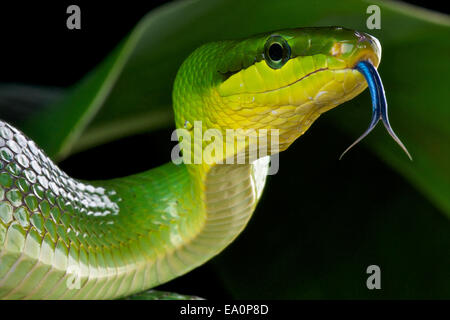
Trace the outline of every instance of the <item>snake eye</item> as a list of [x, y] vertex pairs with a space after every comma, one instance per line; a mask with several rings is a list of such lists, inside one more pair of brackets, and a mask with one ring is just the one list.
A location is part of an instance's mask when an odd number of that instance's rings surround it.
[[279, 36], [271, 36], [266, 42], [264, 49], [264, 58], [269, 67], [274, 69], [278, 69], [282, 67], [290, 58], [291, 50], [289, 45], [283, 37]]

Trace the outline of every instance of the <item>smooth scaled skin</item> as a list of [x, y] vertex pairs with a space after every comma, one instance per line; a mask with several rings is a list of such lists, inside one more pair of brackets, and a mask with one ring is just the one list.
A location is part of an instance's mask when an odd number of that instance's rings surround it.
[[[261, 196], [268, 168], [268, 156], [245, 164], [217, 164], [222, 159], [196, 164], [167, 164], [136, 175], [106, 181], [84, 182], [68, 177], [31, 141], [16, 129], [4, 122], [0, 122], [0, 299], [115, 299], [142, 291], [173, 279], [206, 262], [225, 248], [246, 226]], [[191, 125], [200, 120], [204, 131], [213, 128], [223, 132], [227, 129], [279, 129], [279, 151], [283, 151], [310, 127], [320, 114], [358, 95], [367, 86], [363, 76], [353, 68], [360, 60], [370, 61], [375, 67], [379, 64], [381, 51], [378, 41], [369, 35], [338, 27], [281, 30], [258, 35], [246, 39], [214, 42], [203, 45], [192, 53], [181, 66], [174, 83], [173, 100], [176, 128], [187, 128], [193, 137]], [[289, 58], [281, 63], [265, 51], [265, 45], [274, 36], [281, 39], [285, 48], [289, 47]], [[223, 154], [223, 159], [235, 156], [236, 151], [227, 149]], [[184, 150], [184, 156], [196, 150], [192, 147]], [[195, 144], [203, 150], [209, 143]]]

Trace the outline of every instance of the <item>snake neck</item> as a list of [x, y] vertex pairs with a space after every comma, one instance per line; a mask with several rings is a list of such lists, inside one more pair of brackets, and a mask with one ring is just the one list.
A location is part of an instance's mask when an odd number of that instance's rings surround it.
[[[250, 164], [188, 165], [186, 169], [190, 183], [186, 186], [185, 201], [192, 204], [193, 210], [188, 213], [186, 220], [179, 220], [177, 230], [190, 230], [189, 234], [180, 232], [180, 236], [183, 240], [177, 245], [165, 252], [157, 263], [168, 268], [158, 268], [165, 271], [158, 275], [158, 282], [163, 283], [187, 272], [204, 263], [219, 253], [233, 241], [243, 230], [249, 221], [261, 196], [266, 180], [270, 157], [266, 157], [257, 160]], [[192, 228], [186, 228], [187, 224]]]
[[[143, 281], [126, 294], [140, 291], [159, 285], [186, 273], [204, 263], [219, 253], [235, 239], [243, 230], [251, 217], [260, 198], [265, 184], [269, 163], [269, 157], [265, 157], [248, 164], [182, 165], [169, 164], [126, 179], [119, 179], [110, 185], [126, 198], [131, 198], [124, 190], [138, 188], [142, 191], [136, 201], [146, 201], [146, 207], [154, 207], [153, 211], [147, 210], [144, 214], [147, 218], [148, 223], [145, 237], [151, 245], [145, 246], [147, 259], [141, 259], [139, 263], [135, 263], [133, 267], [137, 274], [142, 274]], [[134, 212], [128, 219], [146, 221], [143, 217], [133, 219]], [[151, 226], [157, 219], [158, 227]], [[158, 192], [164, 192], [164, 196], [160, 197]], [[171, 185], [173, 181], [177, 181], [177, 185]], [[159, 185], [163, 182], [162, 177], [166, 181], [163, 185]], [[133, 208], [135, 203], [128, 203]], [[121, 210], [128, 210], [122, 205]], [[143, 191], [152, 189], [151, 193]], [[123, 291], [116, 294], [122, 296]], [[152, 216], [153, 221], [147, 216]]]
[[250, 164], [220, 164], [205, 166], [190, 167], [188, 171], [192, 178], [193, 187], [201, 199], [202, 209], [204, 216], [203, 222], [196, 237], [189, 243], [192, 245], [207, 244], [209, 254], [215, 255], [225, 248], [228, 244], [234, 240], [245, 227], [249, 220], [261, 196], [265, 183], [268, 170], [269, 157], [265, 157], [257, 160]]

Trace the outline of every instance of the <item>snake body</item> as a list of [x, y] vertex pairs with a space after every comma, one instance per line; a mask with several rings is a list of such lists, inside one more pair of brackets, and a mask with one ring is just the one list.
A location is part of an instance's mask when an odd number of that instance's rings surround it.
[[[119, 298], [151, 288], [184, 274], [215, 256], [234, 240], [246, 226], [261, 196], [268, 169], [268, 156], [241, 164], [222, 164], [218, 161], [180, 164], [169, 163], [142, 173], [106, 181], [83, 182], [70, 177], [58, 168], [35, 143], [18, 130], [5, 122], [0, 122], [0, 299], [108, 299]], [[193, 125], [200, 120], [202, 130], [213, 129], [223, 132], [227, 129], [277, 129], [279, 133], [278, 151], [283, 151], [308, 129], [320, 114], [356, 96], [367, 87], [364, 77], [354, 67], [360, 60], [368, 61], [376, 67], [379, 63], [381, 50], [377, 40], [366, 34], [338, 27], [290, 29], [261, 34], [246, 39], [214, 42], [203, 45], [194, 51], [180, 67], [174, 83], [173, 100], [176, 127], [187, 131], [193, 137], [196, 130]], [[193, 148], [183, 149], [183, 157], [204, 150], [208, 144], [194, 140]], [[223, 154], [223, 159], [233, 158], [239, 150], [227, 150]], [[276, 152], [270, 148], [269, 155]]]

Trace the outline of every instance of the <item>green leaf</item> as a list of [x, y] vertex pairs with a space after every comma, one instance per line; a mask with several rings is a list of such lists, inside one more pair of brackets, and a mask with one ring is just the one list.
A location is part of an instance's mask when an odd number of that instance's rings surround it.
[[[182, 62], [194, 48], [205, 42], [229, 38], [237, 38], [260, 32], [288, 27], [341, 25], [374, 34], [380, 39], [383, 49], [383, 54], [380, 71], [387, 92], [392, 125], [412, 153], [414, 160], [411, 164], [384, 132], [378, 131], [364, 143], [384, 161], [401, 173], [426, 195], [444, 212], [450, 217], [450, 151], [448, 145], [450, 138], [450, 110], [447, 106], [449, 98], [450, 68], [448, 62], [450, 21], [447, 16], [432, 13], [403, 4], [384, 1], [363, 1], [351, 0], [344, 2], [329, 0], [312, 1], [234, 0], [176, 1], [151, 12], [143, 19], [115, 51], [95, 70], [83, 80], [63, 104], [54, 107], [54, 111], [43, 114], [38, 121], [29, 121], [23, 129], [52, 155], [61, 158], [73, 152], [124, 136], [166, 126], [172, 126], [171, 95], [172, 84], [177, 70]], [[369, 120], [370, 99], [367, 93], [322, 117], [338, 130], [342, 130], [355, 138], [362, 132]], [[381, 7], [381, 30], [366, 30], [366, 9], [372, 3]]]

